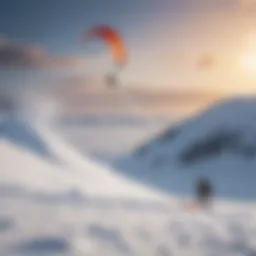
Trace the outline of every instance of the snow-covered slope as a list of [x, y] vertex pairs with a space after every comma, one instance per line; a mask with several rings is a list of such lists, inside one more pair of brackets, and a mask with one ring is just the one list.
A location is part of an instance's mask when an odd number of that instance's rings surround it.
[[[50, 130], [41, 124], [33, 125], [24, 122], [25, 127], [29, 126], [38, 136], [30, 138], [26, 143], [16, 143], [15, 139], [9, 139], [15, 129], [6, 130], [9, 135], [0, 140], [0, 159], [1, 163], [0, 178], [0, 203], [1, 207], [0, 220], [0, 255], [7, 256], [32, 256], [52, 255], [81, 256], [88, 255], [95, 256], [146, 255], [150, 256], [157, 255], [161, 256], [174, 255], [202, 256], [209, 255], [256, 255], [256, 222], [255, 205], [249, 204], [216, 203], [208, 212], [186, 212], [180, 202], [170, 198], [167, 203], [164, 196], [129, 181], [118, 175], [116, 171], [96, 163], [90, 158], [82, 156], [59, 138]], [[50, 158], [58, 159], [58, 162], [53, 162], [26, 144], [32, 141], [34, 146], [37, 138], [47, 147]], [[7, 122], [20, 126], [21, 122], [13, 119]], [[29, 131], [26, 136], [21, 133], [20, 138], [28, 137]], [[146, 169], [137, 169], [137, 172], [142, 172]], [[110, 201], [105, 197], [110, 197], [115, 200]], [[148, 173], [144, 172], [142, 176], [147, 177]], [[118, 199], [132, 199], [123, 201]], [[24, 131], [24, 126], [19, 131]], [[160, 171], [157, 176], [162, 176]]]
[[0, 185], [5, 187], [10, 186], [18, 186], [30, 190], [30, 189], [38, 191], [46, 191], [50, 192], [55, 191], [66, 190], [70, 185], [70, 181], [67, 176], [67, 172], [58, 168], [58, 166], [53, 165], [35, 156], [28, 151], [24, 151], [21, 147], [17, 147], [16, 145], [11, 143], [7, 141], [0, 142], [0, 154], [1, 162], [0, 181]]
[[116, 167], [121, 169], [128, 175], [153, 187], [157, 187], [170, 192], [180, 194], [189, 194], [193, 193], [195, 181], [199, 176], [209, 177], [212, 181], [217, 196], [250, 199], [256, 199], [256, 188], [255, 186], [256, 174], [255, 168], [256, 164], [256, 98], [243, 98], [221, 102], [199, 115], [169, 129], [150, 141], [144, 144], [130, 155], [122, 157], [115, 163]]
[[[157, 192], [153, 192], [146, 188], [128, 180], [120, 176], [116, 172], [93, 161], [87, 157], [81, 155], [74, 149], [68, 145], [59, 137], [44, 126], [38, 123], [32, 125], [24, 121], [17, 118], [6, 118], [1, 120], [2, 139], [0, 142], [0, 158], [1, 162], [0, 185], [16, 184], [27, 189], [44, 190], [46, 191], [54, 189], [65, 189], [66, 191], [75, 190], [87, 196], [93, 196], [127, 198], [139, 198], [164, 199], [163, 195]], [[57, 159], [58, 162], [47, 161], [50, 159]], [[42, 152], [47, 152], [47, 159]]]

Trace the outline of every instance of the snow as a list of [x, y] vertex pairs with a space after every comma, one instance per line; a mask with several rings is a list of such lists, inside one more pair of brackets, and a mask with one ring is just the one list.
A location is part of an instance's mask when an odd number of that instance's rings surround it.
[[[24, 256], [30, 255], [37, 256], [48, 255], [80, 256], [89, 255], [93, 256], [150, 255], [164, 256], [173, 255], [195, 256], [214, 255], [244, 255], [249, 256], [256, 255], [256, 208], [254, 202], [234, 202], [227, 200], [217, 200], [208, 211], [189, 211], [184, 207], [187, 201], [153, 189], [152, 176], [156, 184], [160, 180], [167, 185], [171, 176], [173, 188], [190, 186], [191, 179], [196, 177], [203, 167], [197, 173], [194, 167], [188, 179], [188, 174], [184, 173], [178, 177], [174, 170], [170, 173], [161, 169], [156, 173], [151, 169], [145, 169], [145, 162], [140, 163], [141, 169], [133, 169], [133, 181], [121, 175], [119, 171], [109, 166], [104, 165], [87, 156], [82, 155], [60, 138], [48, 127], [40, 123], [33, 124], [14, 119], [2, 122], [2, 127], [10, 127], [3, 134], [0, 144], [0, 158], [1, 162], [0, 181], [0, 255], [7, 256]], [[236, 177], [245, 186], [248, 176], [243, 176], [238, 170], [246, 165], [240, 158], [232, 166], [237, 168]], [[48, 157], [29, 144], [38, 145], [37, 139], [47, 149]], [[162, 150], [160, 141], [153, 141], [153, 149], [150, 153], [151, 158], [157, 150]], [[229, 159], [220, 159], [214, 164], [223, 166], [225, 160], [228, 167], [234, 158]], [[129, 162], [130, 166], [139, 166], [135, 157], [131, 155], [133, 162]], [[30, 131], [25, 133], [24, 127], [30, 127]], [[20, 133], [17, 141], [15, 131]], [[218, 180], [221, 171], [215, 176]], [[168, 142], [166, 148], [172, 147]], [[152, 180], [147, 180], [148, 175]]]
[[[151, 187], [159, 189], [168, 193], [175, 194], [181, 196], [188, 196], [192, 194], [194, 190], [196, 180], [201, 176], [208, 177], [212, 182], [216, 197], [235, 200], [256, 200], [256, 191], [254, 182], [256, 178], [255, 168], [256, 164], [256, 134], [255, 130], [256, 126], [256, 100], [252, 98], [246, 98], [244, 99], [235, 99], [219, 103], [208, 109], [202, 113], [180, 123], [166, 131], [169, 136], [164, 137], [160, 135], [144, 143], [141, 147], [127, 155], [122, 156], [115, 163], [116, 168], [122, 170], [122, 173]], [[187, 162], [183, 161], [189, 153], [193, 161]], [[193, 154], [197, 157], [192, 158]]]
[[0, 251], [1, 255], [90, 255], [190, 255], [194, 256], [207, 255], [256, 255], [256, 245], [255, 206], [243, 205], [243, 207], [226, 204], [218, 205], [213, 213], [195, 213], [183, 211], [176, 203], [165, 209], [149, 208], [145, 209], [132, 206], [108, 206], [96, 205], [88, 203], [79, 203], [57, 200], [53, 203], [46, 201], [32, 200], [26, 196], [22, 197], [12, 197], [12, 199], [0, 197], [1, 205], [4, 205], [0, 218]]
[[33, 155], [14, 145], [12, 145], [8, 142], [1, 142], [0, 147], [0, 152], [2, 164], [1, 167], [1, 175], [0, 180], [1, 184], [14, 184], [21, 185], [27, 188], [34, 189], [44, 189], [44, 191], [51, 190], [62, 189], [67, 187], [67, 179], [66, 183], [64, 178], [65, 174], [63, 171], [53, 165], [33, 156]]
[[0, 120], [0, 137], [2, 140], [9, 141], [16, 145], [18, 145], [28, 150], [32, 153], [53, 161], [55, 160], [46, 143], [42, 139], [38, 133], [36, 125], [31, 126], [25, 119], [12, 116], [3, 116]]
[[[36, 123], [33, 127], [39, 137], [34, 137], [32, 132], [31, 137], [26, 144], [36, 144], [38, 138], [48, 149], [51, 158], [58, 159], [58, 165], [39, 157], [27, 149], [27, 145], [21, 148], [19, 143], [11, 143], [15, 140], [3, 140], [0, 145], [1, 158], [4, 167], [1, 173], [0, 181], [5, 182], [18, 182], [23, 185], [30, 186], [30, 188], [41, 188], [45, 185], [45, 189], [51, 188], [55, 187], [70, 189], [74, 188], [87, 195], [94, 196], [109, 196], [133, 198], [144, 198], [157, 199], [164, 198], [163, 194], [155, 192], [155, 193], [144, 187], [124, 179], [109, 167], [104, 167], [97, 163], [82, 155], [73, 148], [65, 143], [64, 141], [40, 123]], [[19, 127], [18, 132], [25, 130], [20, 121], [15, 119], [11, 121], [14, 125]], [[20, 170], [17, 175], [17, 166]], [[26, 132], [26, 136], [31, 133]], [[37, 152], [37, 147], [35, 151]]]

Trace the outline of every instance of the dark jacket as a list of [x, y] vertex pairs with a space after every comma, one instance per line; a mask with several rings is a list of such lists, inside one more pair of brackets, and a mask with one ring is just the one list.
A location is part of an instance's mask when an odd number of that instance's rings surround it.
[[207, 179], [202, 179], [198, 181], [196, 189], [197, 191], [197, 195], [199, 199], [208, 199], [213, 194], [212, 187], [210, 183]]

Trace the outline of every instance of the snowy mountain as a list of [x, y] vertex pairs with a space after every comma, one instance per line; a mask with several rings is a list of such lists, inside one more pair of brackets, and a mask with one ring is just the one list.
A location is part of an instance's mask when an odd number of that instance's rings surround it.
[[239, 98], [218, 103], [197, 116], [195, 116], [184, 122], [166, 130], [161, 134], [142, 145], [129, 155], [121, 158], [115, 163], [116, 167], [122, 169], [125, 174], [148, 185], [179, 195], [189, 194], [193, 193], [196, 179], [201, 176], [208, 177], [212, 182], [217, 196], [226, 197], [236, 199], [256, 199], [256, 191], [255, 184], [256, 174], [255, 170], [256, 162], [256, 98]]
[[[52, 190], [56, 191], [76, 191], [87, 196], [113, 197], [138, 198], [143, 198], [160, 199], [160, 193], [150, 191], [145, 188], [127, 180], [117, 174], [117, 172], [106, 166], [100, 165], [88, 157], [81, 155], [53, 132], [45, 126], [38, 123], [32, 124], [25, 120], [14, 117], [6, 117], [1, 119], [0, 130], [1, 137], [0, 144], [0, 158], [2, 165], [0, 176], [0, 185], [6, 186], [15, 184], [25, 189], [44, 190], [46, 193]], [[58, 161], [53, 162], [53, 159]]]
[[[6, 256], [45, 255], [55, 255], [78, 256], [89, 255], [93, 256], [148, 255], [185, 255], [193, 256], [216, 255], [255, 255], [256, 249], [256, 234], [255, 229], [256, 217], [254, 204], [235, 204], [228, 202], [217, 202], [210, 212], [187, 212], [184, 208], [182, 202], [143, 186], [137, 182], [132, 182], [119, 175], [117, 171], [109, 167], [101, 165], [88, 157], [80, 155], [77, 151], [68, 145], [51, 130], [40, 123], [34, 124], [15, 118], [1, 120], [0, 159], [1, 163], [0, 178], [0, 203], [1, 207], [0, 220], [0, 255]], [[155, 151], [164, 141], [160, 141], [156, 146], [152, 141]], [[143, 173], [144, 169], [136, 169], [137, 173]], [[148, 172], [144, 173], [143, 177], [148, 177]], [[59, 159], [55, 163], [50, 159]], [[181, 135], [173, 133], [173, 137]], [[131, 158], [136, 160], [138, 155]]]

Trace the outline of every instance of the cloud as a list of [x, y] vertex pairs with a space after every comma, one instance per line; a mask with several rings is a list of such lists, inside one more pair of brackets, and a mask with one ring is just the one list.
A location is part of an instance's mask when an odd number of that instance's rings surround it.
[[222, 92], [183, 88], [183, 90], [174, 89], [170, 90], [166, 88], [165, 90], [154, 88], [140, 87], [142, 86], [121, 88], [115, 91], [110, 90], [102, 85], [95, 84], [87, 78], [74, 78], [66, 79], [60, 85], [56, 94], [56, 96], [63, 107], [63, 112], [76, 115], [95, 114], [138, 114], [143, 113], [147, 115], [165, 115], [167, 116], [175, 114], [181, 115], [194, 112], [226, 96]]
[[74, 68], [84, 67], [86, 63], [84, 59], [76, 56], [55, 56], [47, 52], [42, 48], [38, 46], [30, 45], [23, 45], [15, 44], [10, 41], [4, 37], [0, 37], [0, 68], [26, 68], [30, 69], [39, 68], [63, 68], [67, 67]]

